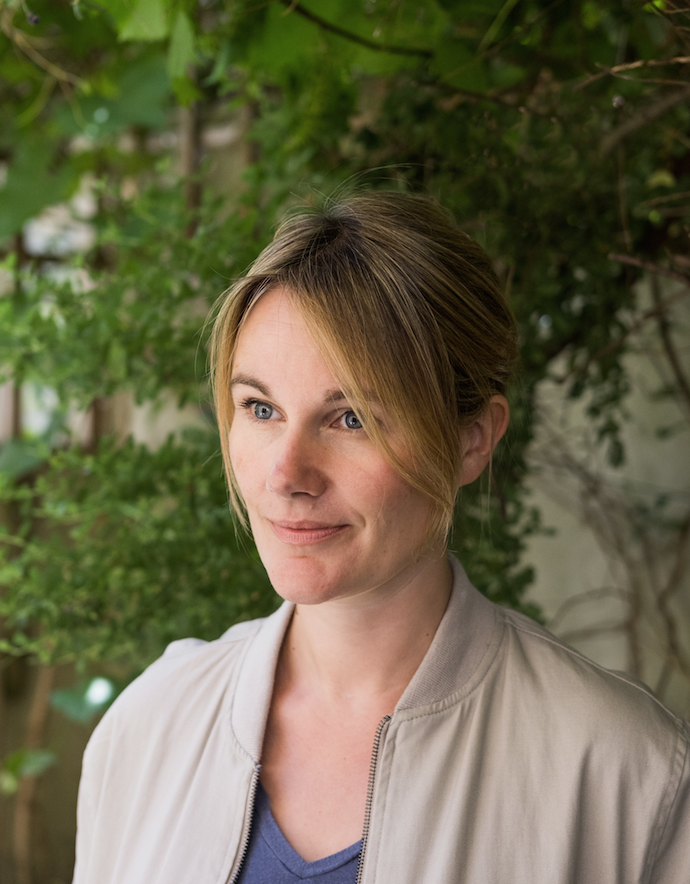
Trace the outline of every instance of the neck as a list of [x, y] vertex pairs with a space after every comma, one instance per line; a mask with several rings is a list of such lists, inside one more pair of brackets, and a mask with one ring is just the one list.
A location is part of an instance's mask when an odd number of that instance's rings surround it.
[[288, 682], [329, 704], [372, 703], [392, 711], [427, 652], [446, 608], [452, 585], [452, 571], [443, 551], [420, 560], [411, 570], [388, 586], [357, 596], [316, 605], [298, 605], [283, 644], [280, 669]]

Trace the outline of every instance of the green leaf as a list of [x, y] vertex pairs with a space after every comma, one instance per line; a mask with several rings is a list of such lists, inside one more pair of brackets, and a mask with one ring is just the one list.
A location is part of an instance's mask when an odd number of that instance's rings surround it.
[[0, 191], [0, 242], [10, 236], [19, 232], [24, 222], [36, 215], [47, 206], [61, 201], [69, 195], [76, 183], [76, 177], [73, 170], [68, 166], [64, 166], [56, 173], [50, 168], [53, 158], [52, 144], [38, 137], [29, 137], [16, 143], [14, 160], [9, 167], [5, 185]]
[[594, 30], [598, 26], [605, 11], [600, 6], [598, 3], [592, 2], [592, 0], [587, 0], [582, 4], [581, 19], [584, 27], [589, 30]]
[[87, 724], [97, 715], [97, 710], [87, 704], [84, 697], [84, 689], [54, 690], [51, 695], [51, 703], [53, 707], [57, 709], [67, 718], [72, 721], [82, 724]]
[[505, 0], [503, 5], [498, 14], [481, 40], [477, 51], [480, 53], [488, 47], [494, 41], [506, 19], [518, 1], [519, 0]]
[[273, 77], [282, 77], [288, 70], [300, 71], [311, 59], [322, 43], [320, 30], [314, 25], [295, 13], [285, 15], [283, 6], [273, 3], [268, 8], [260, 37], [246, 47], [247, 59], [251, 67], [265, 75]]
[[102, 712], [111, 704], [118, 692], [115, 687], [109, 680], [102, 678], [95, 678], [74, 688], [54, 690], [51, 694], [51, 705], [62, 713], [69, 719], [78, 723], [87, 724], [97, 715]]
[[[99, 86], [98, 93], [82, 99], [79, 104], [82, 117], [89, 127], [96, 127], [97, 135], [108, 135], [119, 132], [124, 128], [131, 125], [144, 126], [148, 128], [163, 128], [168, 122], [168, 109], [170, 102], [170, 87], [163, 58], [152, 52], [130, 62], [122, 70], [111, 72], [103, 90]], [[77, 121], [69, 108], [65, 107], [56, 116], [60, 130], [71, 135], [83, 130], [83, 124]]]
[[667, 187], [671, 188], [675, 186], [676, 182], [674, 175], [666, 169], [661, 168], [654, 171], [649, 177], [646, 183], [649, 188]]
[[220, 50], [215, 58], [214, 65], [210, 73], [204, 81], [204, 85], [211, 85], [222, 82], [226, 77], [232, 54], [230, 44], [226, 41], [222, 45]]
[[118, 339], [114, 339], [110, 344], [107, 361], [108, 373], [111, 380], [117, 383], [123, 381], [127, 376], [127, 355], [126, 351]]
[[441, 81], [457, 88], [473, 92], [485, 93], [489, 85], [486, 73], [485, 64], [481, 59], [476, 58], [472, 50], [462, 41], [454, 37], [447, 37], [439, 42], [432, 62], [431, 70]]
[[98, 6], [106, 10], [111, 15], [116, 26], [119, 30], [124, 23], [129, 19], [132, 11], [131, 3], [127, 0], [98, 0]]
[[18, 777], [9, 771], [2, 768], [0, 768], [0, 793], [7, 796], [14, 794], [17, 791], [19, 782]]
[[181, 9], [177, 14], [172, 32], [167, 59], [167, 71], [172, 84], [176, 78], [186, 76], [189, 64], [193, 62], [195, 51], [195, 40], [193, 28], [187, 15]]
[[130, 15], [119, 28], [119, 39], [123, 41], [130, 40], [153, 41], [164, 39], [168, 34], [168, 24], [165, 6], [163, 0], [136, 0]]
[[20, 776], [39, 776], [55, 763], [56, 757], [53, 752], [46, 750], [24, 750], [23, 758], [19, 770]]
[[176, 97], [181, 105], [188, 106], [192, 101], [199, 100], [203, 97], [199, 89], [186, 77], [176, 77], [173, 83], [173, 89]]
[[29, 473], [47, 459], [49, 453], [44, 443], [32, 441], [10, 439], [0, 449], [0, 473], [4, 473], [15, 478], [19, 478]]
[[16, 792], [21, 778], [27, 776], [38, 777], [55, 763], [56, 757], [53, 752], [46, 750], [19, 749], [11, 753], [6, 757], [0, 770], [0, 791], [6, 795]]

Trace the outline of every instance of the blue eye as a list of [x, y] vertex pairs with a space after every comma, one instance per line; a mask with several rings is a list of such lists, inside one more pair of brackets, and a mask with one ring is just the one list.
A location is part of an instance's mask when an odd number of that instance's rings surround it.
[[355, 430], [357, 429], [361, 429], [363, 426], [357, 416], [353, 411], [345, 412], [344, 421], [347, 428]]
[[258, 419], [263, 420], [269, 420], [273, 414], [273, 408], [268, 404], [261, 402], [256, 402], [251, 405], [254, 416]]

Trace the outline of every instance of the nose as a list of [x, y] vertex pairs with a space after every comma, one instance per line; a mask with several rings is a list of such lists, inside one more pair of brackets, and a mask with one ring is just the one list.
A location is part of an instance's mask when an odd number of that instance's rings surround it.
[[292, 433], [288, 431], [275, 441], [276, 451], [266, 482], [266, 487], [270, 491], [288, 499], [300, 494], [316, 498], [324, 492], [327, 482], [323, 467], [323, 452], [315, 440], [308, 439], [304, 433]]

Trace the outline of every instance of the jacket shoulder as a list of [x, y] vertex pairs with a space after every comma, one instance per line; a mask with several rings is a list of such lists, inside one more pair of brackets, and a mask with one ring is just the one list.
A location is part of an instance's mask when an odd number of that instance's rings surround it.
[[591, 736], [592, 730], [605, 745], [607, 738], [619, 748], [628, 742], [631, 748], [642, 738], [643, 745], [656, 745], [666, 751], [690, 746], [690, 732], [688, 726], [661, 703], [646, 685], [626, 673], [610, 670], [589, 659], [522, 614], [500, 608], [505, 627], [506, 665], [520, 679], [522, 700], [528, 705], [532, 702], [544, 704], [542, 708], [548, 711], [548, 719], [564, 724], [575, 735], [585, 728]]
[[259, 631], [265, 620], [261, 618], [236, 624], [215, 640], [208, 642], [193, 638], [180, 639], [169, 644], [162, 655], [145, 669], [143, 673], [127, 686], [107, 711], [93, 732], [87, 751], [93, 751], [95, 745], [125, 731], [134, 734], [147, 733], [151, 735], [168, 727], [169, 723], [178, 721], [182, 712], [187, 723], [191, 720], [200, 722], [227, 704], [229, 693], [234, 683], [237, 669], [248, 643]]
[[222, 634], [218, 639], [210, 642], [192, 637], [185, 638], [173, 641], [166, 647], [161, 658], [176, 656], [201, 648], [211, 648], [245, 640], [256, 634], [267, 618], [259, 618], [236, 623]]

